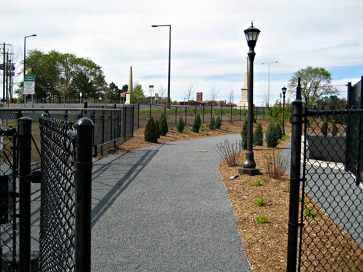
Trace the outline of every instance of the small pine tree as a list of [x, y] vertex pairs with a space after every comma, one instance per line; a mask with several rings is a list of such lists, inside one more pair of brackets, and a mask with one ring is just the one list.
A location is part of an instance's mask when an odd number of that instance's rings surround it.
[[168, 132], [168, 127], [167, 120], [165, 114], [162, 114], [160, 118], [159, 125], [160, 131], [160, 135], [165, 136]]
[[222, 124], [222, 123], [221, 119], [218, 115], [216, 119], [216, 124], [215, 125], [216, 129], [220, 129]]
[[179, 133], [183, 133], [185, 125], [184, 120], [181, 115], [179, 118], [176, 126]]
[[201, 119], [199, 114], [198, 113], [196, 117], [195, 117], [192, 129], [193, 132], [199, 133], [199, 130], [201, 126]]
[[157, 134], [155, 125], [153, 117], [151, 117], [147, 122], [144, 133], [144, 139], [149, 142], [157, 143]]
[[322, 134], [325, 136], [328, 134], [328, 126], [327, 122], [324, 122], [321, 129]]
[[333, 123], [332, 131], [331, 132], [333, 136], [336, 136], [338, 132], [338, 129], [335, 123]]
[[281, 139], [283, 135], [282, 136], [282, 131], [280, 125], [276, 123], [275, 126], [276, 131], [277, 135], [277, 138], [280, 139]]
[[209, 124], [209, 128], [213, 130], [214, 130], [216, 126], [216, 122], [214, 116], [212, 116], [212, 117]]
[[262, 146], [263, 144], [263, 133], [262, 126], [260, 122], [258, 122], [256, 126], [256, 127], [253, 137], [253, 142], [254, 146]]
[[160, 138], [160, 126], [159, 121], [157, 118], [155, 121], [155, 126], [157, 138]]
[[269, 147], [273, 148], [277, 146], [278, 142], [278, 134], [275, 123], [271, 121], [267, 129], [266, 134], [266, 139], [267, 147]]
[[248, 123], [247, 118], [245, 118], [243, 123], [242, 132], [241, 130], [242, 144], [242, 148], [243, 150], [247, 150], [247, 135]]

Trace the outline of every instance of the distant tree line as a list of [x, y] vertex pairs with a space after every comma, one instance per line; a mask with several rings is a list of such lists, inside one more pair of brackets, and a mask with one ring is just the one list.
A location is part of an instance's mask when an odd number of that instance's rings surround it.
[[[82, 100], [99, 101], [97, 100], [108, 101], [120, 101], [120, 94], [128, 90], [127, 83], [120, 88], [113, 82], [109, 84], [106, 82], [104, 74], [100, 66], [91, 60], [87, 58], [78, 57], [74, 54], [70, 53], [63, 53], [53, 50], [48, 53], [45, 53], [39, 50], [30, 50], [26, 60], [26, 74], [35, 75], [35, 96], [38, 100], [57, 101], [61, 100], [67, 102], [71, 100], [79, 100], [82, 96]], [[134, 87], [134, 95], [131, 102], [136, 103], [145, 98], [141, 84], [136, 83]], [[19, 89], [15, 91], [19, 95], [23, 96], [23, 82], [20, 82]]]

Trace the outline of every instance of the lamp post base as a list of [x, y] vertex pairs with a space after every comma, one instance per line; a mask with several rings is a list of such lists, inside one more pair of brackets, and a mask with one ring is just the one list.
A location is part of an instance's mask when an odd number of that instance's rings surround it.
[[244, 175], [242, 174], [247, 174], [251, 176], [257, 175], [261, 175], [260, 169], [256, 168], [249, 168], [241, 167], [239, 170], [239, 174]]

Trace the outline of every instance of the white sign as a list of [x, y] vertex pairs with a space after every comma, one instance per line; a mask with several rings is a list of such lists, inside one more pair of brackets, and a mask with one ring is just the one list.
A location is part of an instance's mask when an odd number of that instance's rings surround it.
[[35, 93], [35, 76], [33, 75], [25, 75], [24, 78], [23, 94], [25, 95], [29, 94], [34, 95]]

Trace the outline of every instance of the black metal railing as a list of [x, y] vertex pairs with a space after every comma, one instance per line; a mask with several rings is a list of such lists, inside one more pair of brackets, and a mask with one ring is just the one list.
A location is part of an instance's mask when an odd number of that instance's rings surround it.
[[[133, 137], [134, 125], [134, 106], [124, 106], [118, 107], [114, 107], [88, 108], [17, 108], [19, 109], [6, 108], [0, 109], [0, 113], [4, 123], [11, 124], [15, 124], [18, 118], [25, 116], [30, 117], [36, 125], [42, 113], [47, 113], [53, 118], [72, 122], [84, 117], [91, 119], [95, 125], [93, 135], [91, 135], [93, 144], [93, 156], [96, 156], [106, 150], [114, 147]], [[37, 127], [34, 127], [32, 132], [35, 139], [41, 139]], [[39, 140], [35, 144], [34, 149], [40, 146]], [[37, 161], [41, 161], [39, 157]]]

